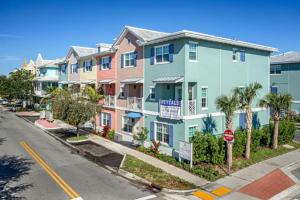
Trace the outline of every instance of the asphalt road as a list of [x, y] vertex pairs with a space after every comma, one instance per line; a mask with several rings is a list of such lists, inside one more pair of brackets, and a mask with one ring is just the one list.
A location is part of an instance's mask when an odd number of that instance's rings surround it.
[[[71, 187], [69, 191], [75, 191], [83, 200], [116, 200], [120, 199], [125, 200], [133, 200], [154, 194], [142, 186], [138, 186], [124, 179], [113, 174], [80, 156], [71, 152], [71, 150], [38, 128], [11, 113], [0, 109], [0, 199], [9, 199], [14, 195], [24, 197], [31, 200], [54, 200], [72, 199], [66, 190], [68, 190], [67, 186], [60, 186], [58, 177], [56, 182], [51, 176], [51, 171], [59, 176], [67, 185]], [[27, 143], [31, 150], [27, 149], [19, 143], [23, 141]], [[39, 158], [45, 160], [44, 168], [39, 164], [43, 161], [38, 162]]]

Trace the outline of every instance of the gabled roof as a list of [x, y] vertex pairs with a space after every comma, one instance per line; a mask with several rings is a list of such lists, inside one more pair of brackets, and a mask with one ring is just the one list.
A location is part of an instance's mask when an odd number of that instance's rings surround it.
[[156, 38], [165, 36], [169, 34], [169, 33], [162, 32], [146, 29], [139, 28], [130, 26], [125, 26], [123, 30], [113, 45], [114, 46], [118, 45], [120, 42], [128, 32], [129, 32], [136, 36], [140, 41], [141, 42], [146, 42], [150, 40], [152, 40]]
[[270, 52], [278, 51], [278, 49], [276, 48], [266, 46], [252, 43], [250, 43], [238, 40], [220, 37], [203, 33], [186, 30], [182, 30], [182, 31], [175, 32], [167, 35], [150, 40], [146, 42], [141, 42], [141, 46], [146, 45], [153, 44], [170, 40], [174, 39], [179, 38], [185, 37], [198, 39], [220, 43], [233, 45], [262, 50]]
[[284, 53], [277, 55], [271, 56], [271, 64], [277, 64], [294, 63], [300, 63], [300, 52], [295, 52], [292, 51]]
[[85, 47], [77, 46], [71, 46], [71, 47], [66, 57], [66, 58], [70, 58], [69, 57], [73, 51], [77, 56], [81, 57], [84, 57], [89, 55], [94, 54], [98, 52], [98, 49], [96, 48]]

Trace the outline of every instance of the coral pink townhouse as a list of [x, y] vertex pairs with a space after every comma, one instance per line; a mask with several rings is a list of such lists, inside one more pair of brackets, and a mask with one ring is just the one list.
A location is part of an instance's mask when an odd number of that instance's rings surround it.
[[115, 129], [118, 134], [121, 134], [123, 139], [131, 139], [133, 134], [137, 132], [139, 127], [144, 126], [143, 105], [143, 93], [144, 71], [144, 54], [143, 47], [139, 44], [147, 41], [148, 40], [163, 36], [165, 33], [126, 26], [125, 27], [113, 45], [113, 47], [116, 51], [115, 55], [116, 65], [116, 80], [115, 84], [116, 98], [116, 106]]
[[101, 130], [104, 126], [108, 126], [115, 131], [116, 127], [115, 122], [116, 122], [115, 117], [116, 117], [115, 106], [116, 98], [115, 94], [116, 70], [116, 64], [115, 53], [110, 44], [98, 44], [98, 53], [94, 55], [94, 56], [97, 61], [97, 79], [96, 77], [97, 85], [97, 89], [100, 93], [104, 95], [104, 99], [99, 102], [102, 107], [101, 112], [96, 116], [96, 120], [97, 128]]

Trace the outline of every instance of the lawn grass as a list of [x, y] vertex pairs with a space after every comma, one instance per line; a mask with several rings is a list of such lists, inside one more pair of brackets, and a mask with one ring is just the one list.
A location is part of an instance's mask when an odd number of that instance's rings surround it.
[[294, 149], [289, 149], [282, 146], [279, 146], [277, 150], [274, 150], [270, 148], [259, 148], [256, 152], [252, 152], [251, 154], [251, 158], [248, 160], [247, 160], [243, 158], [235, 158], [233, 162], [233, 168], [232, 166], [233, 171], [236, 171], [254, 164], [277, 156], [282, 155], [289, 152], [300, 148], [300, 144], [298, 143], [293, 142], [288, 145], [294, 146]]
[[74, 136], [76, 137], [71, 137], [66, 140], [71, 141], [79, 141], [88, 139], [88, 137], [86, 136], [78, 136], [80, 137]]
[[134, 174], [151, 182], [164, 188], [173, 189], [177, 189], [181, 190], [188, 189], [192, 189], [196, 186], [179, 178], [169, 174], [165, 172], [161, 169], [155, 167], [138, 159], [137, 158], [130, 155], [126, 155], [126, 158], [122, 167], [122, 169]]

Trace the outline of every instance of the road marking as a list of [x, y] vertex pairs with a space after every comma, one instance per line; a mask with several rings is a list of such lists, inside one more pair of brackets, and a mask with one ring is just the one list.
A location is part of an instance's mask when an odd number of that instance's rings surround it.
[[24, 141], [23, 141], [19, 143], [21, 144], [21, 145], [33, 159], [35, 159], [37, 163], [41, 166], [52, 179], [60, 186], [71, 199], [81, 199], [81, 197], [56, 173], [33, 149]]
[[225, 195], [231, 192], [232, 190], [229, 188], [223, 186], [221, 187], [220, 187], [212, 191], [211, 193], [215, 195], [220, 197]]
[[145, 200], [152, 199], [158, 197], [155, 195], [150, 195], [148, 196], [136, 199], [137, 200]]
[[215, 198], [214, 196], [206, 192], [199, 190], [197, 191], [192, 193], [193, 195], [203, 200], [214, 200]]

